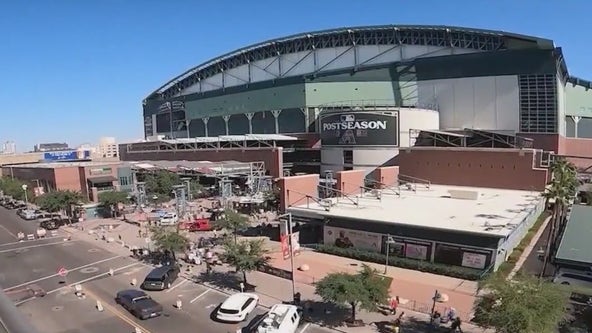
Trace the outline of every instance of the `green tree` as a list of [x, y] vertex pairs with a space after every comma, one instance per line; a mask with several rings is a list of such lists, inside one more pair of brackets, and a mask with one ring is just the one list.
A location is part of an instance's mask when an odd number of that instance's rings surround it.
[[36, 202], [39, 207], [43, 210], [50, 212], [56, 212], [65, 211], [67, 216], [72, 217], [73, 215], [73, 207], [77, 206], [83, 201], [80, 193], [75, 191], [67, 190], [59, 190], [47, 193], [37, 198]]
[[177, 185], [181, 183], [179, 175], [175, 173], [164, 170], [160, 170], [153, 174], [149, 174], [145, 176], [144, 180], [146, 185], [146, 192], [151, 196], [156, 195], [160, 198], [169, 198], [169, 199], [173, 197], [172, 190], [173, 192], [173, 186]]
[[557, 242], [559, 232], [562, 228], [567, 213], [567, 209], [571, 200], [576, 196], [579, 183], [577, 176], [577, 167], [563, 158], [558, 158], [553, 163], [550, 168], [553, 178], [544, 194], [547, 202], [553, 201], [553, 211], [551, 223], [551, 229], [548, 236], [546, 253], [544, 259], [543, 268], [541, 272], [541, 277], [543, 276], [549, 259], [552, 254], [552, 250]]
[[25, 192], [22, 186], [27, 185], [28, 186], [27, 191], [27, 196], [26, 196], [28, 200], [32, 200], [34, 197], [33, 187], [24, 182], [20, 180], [9, 177], [2, 177], [0, 180], [0, 190], [6, 195], [11, 197], [16, 200], [25, 201]]
[[237, 236], [239, 231], [249, 228], [249, 222], [248, 217], [235, 211], [231, 209], [225, 209], [222, 218], [214, 222], [214, 227], [217, 228], [229, 230], [233, 233], [235, 243], [237, 240]]
[[198, 181], [194, 179], [190, 181], [190, 188], [191, 198], [195, 199], [203, 197], [205, 193], [204, 188], [204, 186]]
[[521, 276], [510, 281], [500, 278], [488, 281], [485, 286], [489, 293], [478, 301], [475, 308], [475, 320], [480, 326], [492, 328], [499, 333], [555, 333], [565, 317], [565, 310], [568, 300], [568, 294], [557, 285], [549, 282], [542, 282], [533, 277]]
[[111, 217], [115, 217], [116, 208], [120, 203], [125, 204], [129, 202], [128, 193], [120, 191], [108, 191], [104, 192], [100, 192], [98, 198], [100, 203], [105, 207], [109, 208]]
[[229, 265], [235, 268], [237, 272], [242, 272], [244, 284], [247, 284], [247, 280], [246, 273], [254, 270], [266, 264], [270, 259], [265, 255], [269, 252], [264, 245], [264, 241], [259, 239], [257, 240], [243, 240], [239, 242], [233, 241], [227, 238], [223, 244], [224, 251], [221, 257], [222, 260]]
[[387, 303], [389, 292], [390, 283], [375, 270], [365, 264], [358, 274], [338, 273], [332, 273], [326, 276], [316, 284], [316, 294], [320, 296], [324, 301], [334, 303], [338, 305], [349, 304], [351, 308], [351, 321], [356, 323], [356, 309], [359, 308], [369, 311], [378, 311], [379, 305]]
[[151, 230], [151, 238], [157, 248], [161, 250], [170, 252], [174, 259], [176, 260], [176, 252], [182, 252], [188, 247], [189, 243], [189, 239], [184, 235], [180, 233], [176, 230], [172, 230], [167, 228], [159, 227], [153, 227]]

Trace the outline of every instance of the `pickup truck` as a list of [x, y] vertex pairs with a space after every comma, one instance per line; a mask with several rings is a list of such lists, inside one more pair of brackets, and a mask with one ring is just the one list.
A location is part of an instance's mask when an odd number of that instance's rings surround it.
[[154, 300], [144, 292], [140, 290], [129, 289], [127, 290], [123, 290], [118, 292], [115, 298], [116, 303], [120, 305], [136, 317], [143, 320], [155, 317], [162, 315], [163, 310], [163, 306]]

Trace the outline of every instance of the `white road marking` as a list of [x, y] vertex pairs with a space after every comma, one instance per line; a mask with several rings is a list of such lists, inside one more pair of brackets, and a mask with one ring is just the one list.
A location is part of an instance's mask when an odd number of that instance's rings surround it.
[[18, 244], [24, 244], [41, 241], [45, 240], [58, 239], [58, 238], [63, 239], [63, 237], [59, 236], [55, 236], [57, 237], [50, 237], [38, 238], [34, 240], [25, 240], [21, 241], [13, 242], [8, 243], [0, 244], [0, 247], [8, 246]]
[[204, 308], [209, 309], [214, 308], [218, 306], [218, 304], [210, 304], [208, 305]]
[[[41, 281], [45, 280], [59, 276], [60, 275], [56, 273], [48, 276], [33, 280], [17, 285], [7, 288], [3, 289], [5, 291], [35, 283]], [[76, 271], [83, 268], [95, 265], [112, 260], [122, 257], [120, 256], [115, 256], [113, 257], [108, 258], [95, 262], [91, 263], [81, 266], [73, 268], [67, 268], [68, 271]]]
[[300, 333], [304, 333], [306, 330], [311, 324], [312, 323], [306, 323], [303, 328], [298, 332]]
[[[47, 295], [52, 294], [56, 292], [58, 292], [66, 288], [71, 288], [75, 285], [79, 284], [83, 284], [87, 282], [91, 281], [104, 276], [109, 276], [109, 272], [105, 272], [105, 273], [98, 274], [88, 278], [71, 283], [69, 285], [54, 289], [55, 290], [47, 291], [46, 293]], [[138, 265], [138, 263], [133, 263], [126, 265], [113, 270], [114, 273], [132, 267], [136, 265]]]
[[189, 281], [184, 279], [183, 280], [175, 285], [172, 286], [172, 287], [165, 291], [165, 293], [168, 293], [172, 291], [178, 287], [186, 283], [187, 282]]
[[0, 250], [0, 253], [12, 252], [14, 251], [26, 249], [42, 247], [47, 246], [62, 244], [64, 244], [63, 240], [58, 242], [56, 242], [41, 244], [32, 245], [19, 247], [17, 248]]
[[194, 303], [196, 301], [200, 298], [207, 294], [211, 289], [207, 289], [207, 290], [203, 292], [190, 301], [190, 303]]
[[18, 239], [18, 237], [12, 232], [4, 226], [2, 225], [0, 225], [0, 228], [4, 230], [7, 233], [16, 239]]

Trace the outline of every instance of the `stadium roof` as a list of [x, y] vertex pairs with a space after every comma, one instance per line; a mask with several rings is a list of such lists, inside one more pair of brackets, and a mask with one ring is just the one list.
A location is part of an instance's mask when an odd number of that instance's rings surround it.
[[156, 98], [163, 95], [169, 97], [200, 80], [239, 66], [255, 61], [273, 57], [279, 55], [325, 48], [358, 45], [382, 45], [386, 44], [421, 45], [454, 47], [484, 51], [492, 51], [508, 49], [523, 49], [527, 48], [554, 49], [553, 40], [499, 31], [448, 26], [396, 25], [381, 25], [375, 26], [349, 27], [298, 34], [270, 40], [245, 47], [212, 59], [186, 71], [168, 82], [149, 95], [147, 99]]

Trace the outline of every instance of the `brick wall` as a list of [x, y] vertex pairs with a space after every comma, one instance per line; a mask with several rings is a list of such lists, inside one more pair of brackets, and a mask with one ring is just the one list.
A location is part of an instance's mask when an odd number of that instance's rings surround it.
[[543, 191], [547, 182], [547, 169], [535, 168], [535, 162], [540, 158], [535, 150], [501, 149], [476, 149], [417, 147], [409, 149], [402, 150], [399, 156], [399, 168], [400, 174], [430, 181], [430, 182], [436, 184], [526, 190], [534, 190]]
[[318, 198], [318, 194], [319, 174], [309, 174], [311, 175], [306, 175], [286, 177], [279, 178], [276, 183], [280, 191], [280, 208], [283, 212], [288, 207], [296, 205], [305, 205], [307, 202], [307, 196], [309, 197]]
[[399, 170], [399, 166], [393, 166], [389, 167], [380, 167], [376, 169], [374, 174], [375, 176], [375, 180], [383, 185], [381, 186], [395, 186], [398, 182]]
[[354, 195], [362, 193], [360, 188], [364, 186], [365, 170], [350, 170], [346, 171], [340, 171], [336, 172], [335, 176], [336, 182], [336, 187], [338, 191], [343, 194], [350, 195]]

